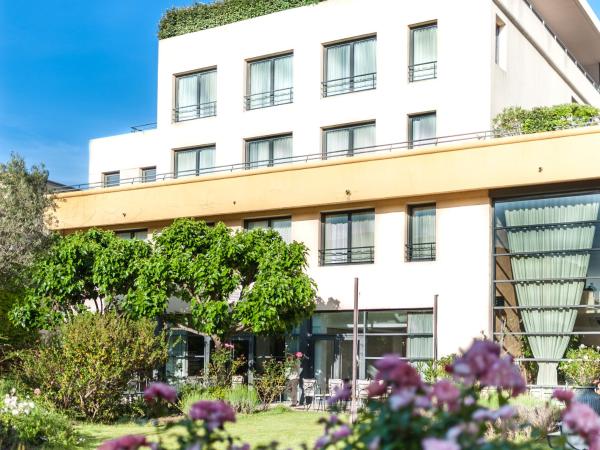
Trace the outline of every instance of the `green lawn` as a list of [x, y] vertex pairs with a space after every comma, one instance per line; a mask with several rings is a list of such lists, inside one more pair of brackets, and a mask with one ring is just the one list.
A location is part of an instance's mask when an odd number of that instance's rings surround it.
[[[285, 447], [298, 448], [301, 443], [308, 443], [310, 448], [317, 437], [322, 434], [323, 428], [317, 422], [324, 414], [314, 412], [273, 410], [249, 415], [238, 415], [236, 424], [226, 424], [226, 429], [230, 431], [234, 436], [238, 436], [252, 445], [267, 444], [275, 439]], [[133, 423], [111, 425], [83, 424], [77, 426], [84, 439], [81, 449], [94, 449], [101, 443], [106, 440], [128, 434], [154, 434], [154, 428], [149, 425], [140, 425]]]

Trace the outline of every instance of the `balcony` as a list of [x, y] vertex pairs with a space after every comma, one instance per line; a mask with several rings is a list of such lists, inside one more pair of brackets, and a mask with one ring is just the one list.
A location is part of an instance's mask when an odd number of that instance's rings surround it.
[[437, 78], [437, 61], [430, 62], [412, 65], [409, 66], [408, 69], [409, 82], [413, 82]]
[[293, 101], [293, 88], [289, 87], [272, 91], [248, 95], [244, 97], [246, 110], [260, 109], [275, 106], [292, 103]]
[[216, 101], [212, 102], [209, 102], [196, 105], [190, 105], [179, 107], [173, 109], [173, 122], [182, 122], [195, 119], [216, 116]]
[[370, 74], [357, 75], [350, 77], [329, 80], [322, 82], [322, 97], [328, 97], [359, 91], [375, 89], [376, 85], [377, 73], [368, 73]]
[[418, 243], [406, 244], [405, 249], [405, 255], [406, 261], [434, 261], [436, 258], [436, 242], [431, 242], [429, 243]]
[[342, 248], [334, 249], [323, 249], [319, 251], [319, 261], [320, 265], [355, 264], [369, 264], [374, 263], [374, 246], [367, 246], [365, 247]]

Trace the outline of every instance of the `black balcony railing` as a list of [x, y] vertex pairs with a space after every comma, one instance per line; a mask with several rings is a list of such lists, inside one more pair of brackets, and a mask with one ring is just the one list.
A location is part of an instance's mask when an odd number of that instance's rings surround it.
[[437, 61], [432, 61], [430, 62], [411, 65], [408, 68], [408, 74], [410, 82], [420, 81], [429, 79], [433, 79], [437, 78]]
[[245, 101], [245, 106], [247, 110], [259, 109], [263, 108], [292, 103], [293, 101], [293, 87], [285, 88], [276, 90], [248, 95], [244, 97]]
[[156, 122], [151, 122], [153, 123], [148, 123], [139, 125], [131, 126], [130, 128], [132, 133], [133, 132], [140, 132], [148, 130], [155, 129], [157, 124]]
[[326, 97], [344, 94], [352, 92], [374, 89], [376, 88], [377, 73], [368, 73], [370, 74], [357, 75], [350, 77], [329, 80], [322, 82], [322, 93], [323, 97]]
[[[508, 131], [493, 130], [468, 133], [394, 143], [363, 148], [353, 150], [352, 155], [345, 151], [341, 155], [354, 156], [380, 154], [409, 150], [415, 147], [429, 147], [460, 142], [492, 140], [512, 136], [517, 136], [524, 133], [520, 130], [516, 129]], [[200, 176], [208, 174], [226, 173], [252, 169], [265, 169], [273, 165], [302, 164], [321, 161], [329, 158], [333, 155], [320, 153], [301, 154], [259, 161], [245, 162], [204, 168], [198, 171], [194, 170], [181, 172], [179, 176]], [[59, 186], [54, 189], [53, 193], [67, 192], [107, 187], [101, 182], [84, 183], [67, 186]], [[600, 125], [600, 118], [596, 118], [583, 125], [577, 124], [556, 128], [556, 130], [595, 126]], [[156, 182], [171, 180], [178, 177], [176, 172], [156, 173]], [[129, 185], [144, 182], [143, 177], [120, 178], [119, 185]]]
[[216, 101], [212, 101], [214, 102], [210, 102], [194, 105], [189, 105], [178, 107], [173, 109], [173, 122], [181, 122], [200, 118], [211, 117], [216, 115]]
[[374, 262], [374, 254], [375, 250], [374, 246], [367, 246], [363, 247], [342, 248], [332, 249], [324, 249], [319, 251], [320, 265], [351, 264], [366, 264]]
[[405, 248], [407, 261], [432, 261], [436, 259], [436, 242], [430, 242], [428, 243], [418, 243], [406, 244]]

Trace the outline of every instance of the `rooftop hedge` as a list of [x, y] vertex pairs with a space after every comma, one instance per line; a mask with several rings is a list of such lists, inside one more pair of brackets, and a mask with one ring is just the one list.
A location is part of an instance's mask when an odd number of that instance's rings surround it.
[[596, 124], [600, 122], [600, 109], [589, 105], [585, 105], [573, 103], [550, 106], [536, 107], [530, 109], [526, 109], [519, 107], [510, 107], [505, 109], [493, 119], [493, 126], [495, 130], [505, 133], [528, 134], [584, 126], [592, 124]]
[[163, 39], [220, 26], [264, 15], [297, 7], [316, 4], [325, 0], [218, 0], [212, 3], [197, 3], [188, 7], [172, 8], [166, 11], [159, 23], [158, 38]]

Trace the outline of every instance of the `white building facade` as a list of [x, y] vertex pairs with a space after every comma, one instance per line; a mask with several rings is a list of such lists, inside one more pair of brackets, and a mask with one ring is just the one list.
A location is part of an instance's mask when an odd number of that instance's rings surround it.
[[[508, 106], [530, 107], [575, 102], [600, 106], [598, 79], [600, 29], [585, 0], [566, 0], [561, 4], [519, 0], [400, 1], [382, 0], [328, 0], [320, 3], [163, 40], [159, 44], [157, 129], [91, 140], [90, 147], [89, 183], [108, 187], [233, 172], [248, 174], [291, 163], [300, 164], [371, 153], [374, 149], [407, 152], [454, 140], [445, 137], [489, 130], [494, 116]], [[510, 304], [511, 293], [496, 293], [497, 265], [490, 262], [498, 252], [493, 229], [505, 220], [495, 216], [495, 200], [488, 191], [420, 195], [350, 202], [357, 193], [353, 179], [331, 181], [348, 206], [331, 203], [312, 208], [293, 203], [266, 211], [247, 211], [220, 217], [203, 214], [199, 203], [197, 217], [210, 221], [222, 220], [233, 228], [273, 227], [287, 239], [304, 242], [309, 248], [309, 273], [318, 285], [319, 313], [287, 339], [287, 345], [304, 350], [311, 357], [305, 372], [321, 380], [350, 377], [350, 339], [354, 278], [359, 278], [361, 319], [359, 378], [368, 377], [373, 360], [393, 351], [417, 362], [452, 353], [467, 346], [474, 337], [501, 334], [494, 309], [498, 296]], [[206, 343], [189, 334], [171, 363], [171, 371], [183, 377], [204, 364]], [[286, 342], [240, 336], [239, 347], [256, 358], [280, 349]], [[158, 220], [141, 228], [105, 225], [137, 237], [161, 228]], [[397, 173], [416, 185], [429, 173]], [[305, 189], [282, 181], [278, 195]], [[562, 358], [537, 349], [540, 360]], [[557, 384], [551, 372], [542, 382]], [[193, 198], [174, 198], [173, 202], [195, 202]], [[382, 181], [375, 175], [371, 182], [376, 185]], [[549, 30], [562, 30], [560, 37]], [[446, 167], [450, 174], [459, 167]]]

